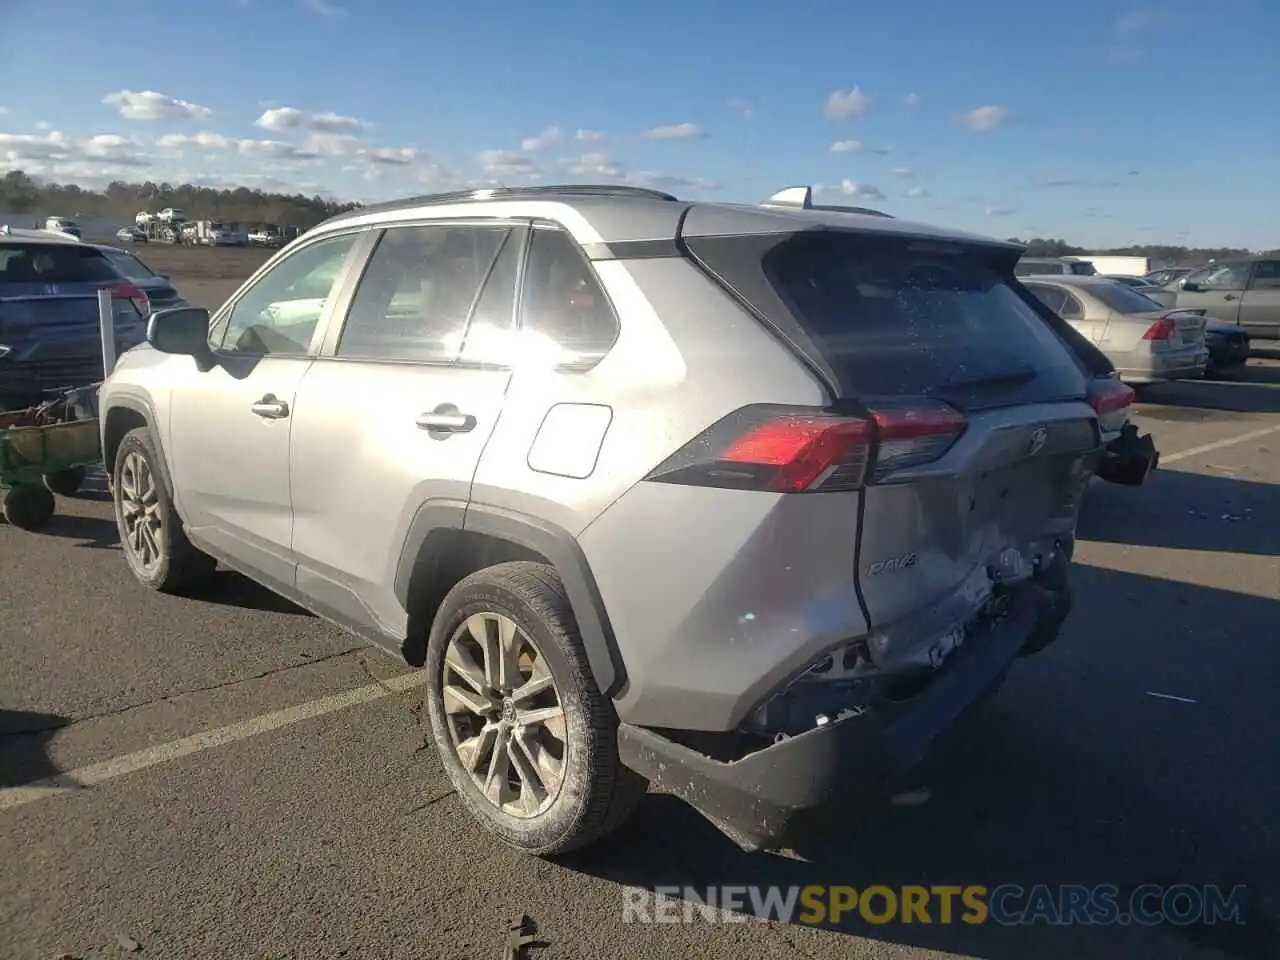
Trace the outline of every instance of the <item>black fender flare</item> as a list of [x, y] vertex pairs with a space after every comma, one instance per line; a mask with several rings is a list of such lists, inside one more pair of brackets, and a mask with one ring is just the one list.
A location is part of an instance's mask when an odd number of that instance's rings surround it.
[[502, 541], [540, 556], [553, 566], [561, 578], [580, 633], [589, 665], [598, 688], [605, 696], [614, 697], [625, 686], [625, 670], [604, 603], [585, 556], [575, 538], [559, 526], [528, 514], [480, 503], [466, 503], [455, 500], [436, 500], [423, 505], [411, 521], [397, 566], [394, 584], [395, 596], [404, 609], [409, 609], [411, 583], [416, 565], [428, 559], [431, 535], [442, 530], [461, 531]]
[[126, 409], [142, 417], [159, 458], [158, 468], [171, 495], [175, 493], [167, 461], [167, 452], [164, 448], [164, 442], [157, 428], [157, 419], [154, 409], [147, 400], [130, 395], [111, 398], [108, 405], [100, 410], [100, 438], [104, 472], [111, 479], [114, 474], [114, 462], [108, 461], [108, 430], [111, 424], [111, 415], [115, 410]]

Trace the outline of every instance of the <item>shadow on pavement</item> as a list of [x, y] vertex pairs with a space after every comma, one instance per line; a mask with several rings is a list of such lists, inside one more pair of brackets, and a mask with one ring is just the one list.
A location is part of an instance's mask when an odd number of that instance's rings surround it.
[[50, 536], [73, 541], [79, 541], [78, 546], [91, 549], [119, 549], [119, 538], [117, 525], [113, 519], [96, 517], [56, 514], [46, 526], [39, 531], [39, 535]]
[[1214, 411], [1240, 413], [1280, 413], [1280, 366], [1252, 363], [1246, 367], [1233, 371], [1216, 380], [1188, 380], [1147, 386], [1141, 390], [1139, 398], [1143, 415], [1154, 419], [1178, 422], [1199, 422], [1209, 418], [1205, 415]]
[[71, 722], [70, 718], [38, 712], [19, 711], [0, 708], [0, 788], [19, 786], [59, 776], [61, 771], [47, 756], [48, 743], [58, 730]]
[[1079, 520], [1077, 535], [1080, 540], [1142, 546], [1273, 556], [1280, 556], [1280, 535], [1260, 535], [1260, 529], [1280, 530], [1280, 485], [1233, 478], [1224, 473], [1220, 475], [1186, 472], [1173, 468], [1157, 469], [1145, 485], [1133, 489], [1103, 483], [1089, 489]]
[[[921, 772], [934, 797], [922, 808], [885, 810], [811, 850], [795, 851], [808, 862], [761, 854], [744, 855], [688, 807], [668, 796], [650, 796], [631, 825], [606, 848], [562, 861], [564, 866], [635, 888], [842, 885], [856, 888], [955, 885], [1116, 885], [1120, 907], [1140, 884], [1244, 887], [1244, 923], [1141, 926], [943, 924], [935, 899], [930, 924], [846, 922], [828, 929], [871, 940], [997, 960], [1036, 958], [1122, 957], [1128, 960], [1215, 955], [1250, 958], [1279, 957], [1280, 834], [1274, 832], [1274, 812], [1280, 804], [1280, 770], [1262, 758], [1280, 756], [1280, 735], [1273, 708], [1280, 655], [1273, 644], [1276, 601], [1077, 564], [1073, 572], [1078, 604], [1058, 645], [1016, 664], [1003, 688]], [[794, 924], [785, 937], [804, 955], [834, 955], [830, 944], [805, 949], [806, 930]], [[1151, 691], [1182, 695], [1192, 703], [1156, 698]], [[1218, 952], [1198, 954], [1192, 944]]]
[[242, 575], [232, 570], [218, 570], [208, 584], [191, 594], [189, 598], [217, 605], [310, 617], [315, 615]]

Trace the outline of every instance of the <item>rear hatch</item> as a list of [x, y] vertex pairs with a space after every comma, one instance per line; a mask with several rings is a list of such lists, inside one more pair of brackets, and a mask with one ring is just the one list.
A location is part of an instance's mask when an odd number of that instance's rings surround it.
[[0, 347], [0, 379], [35, 389], [82, 385], [75, 381], [102, 375], [102, 357], [97, 298], [99, 289], [112, 289], [117, 352], [132, 347], [145, 339], [145, 318], [150, 306], [141, 290], [124, 280], [97, 249], [80, 246], [17, 242], [0, 244]]
[[[869, 426], [845, 432], [862, 443], [852, 462], [842, 462], [809, 490], [860, 489], [856, 570], [849, 571], [872, 629], [868, 651], [880, 667], [937, 666], [1004, 585], [1021, 582], [1067, 547], [1074, 534], [1077, 507], [1099, 446], [1096, 415], [1087, 402], [1090, 380], [1080, 362], [1010, 282], [1016, 253], [995, 245], [952, 244], [906, 237], [818, 230], [784, 235], [733, 237], [685, 237], [694, 258], [796, 350], [828, 384], [834, 399], [826, 415]], [[832, 497], [832, 509], [847, 510], [848, 498]]]

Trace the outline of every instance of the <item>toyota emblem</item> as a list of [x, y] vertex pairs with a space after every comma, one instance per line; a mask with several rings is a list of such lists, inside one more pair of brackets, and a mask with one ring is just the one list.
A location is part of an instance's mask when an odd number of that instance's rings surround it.
[[1046, 427], [1038, 426], [1030, 434], [1028, 449], [1028, 456], [1033, 456], [1039, 452], [1046, 444], [1048, 435]]

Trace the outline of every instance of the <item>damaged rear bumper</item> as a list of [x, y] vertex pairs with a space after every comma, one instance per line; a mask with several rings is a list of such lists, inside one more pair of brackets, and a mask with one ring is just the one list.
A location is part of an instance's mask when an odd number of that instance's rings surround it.
[[783, 737], [737, 759], [719, 760], [647, 728], [623, 724], [618, 732], [622, 761], [658, 786], [691, 804], [743, 849], [750, 851], [784, 846], [848, 821], [887, 802], [907, 776], [957, 723], [996, 690], [1013, 660], [1051, 644], [1071, 608], [1064, 563], [1056, 576], [1020, 585], [1003, 614], [972, 635], [920, 691], [907, 699], [872, 698], [870, 703], [845, 710], [795, 736]]
[[1096, 470], [1096, 476], [1108, 482], [1123, 485], [1142, 485], [1159, 464], [1159, 453], [1150, 434], [1139, 435], [1136, 426], [1127, 422], [1116, 437], [1106, 443]]

